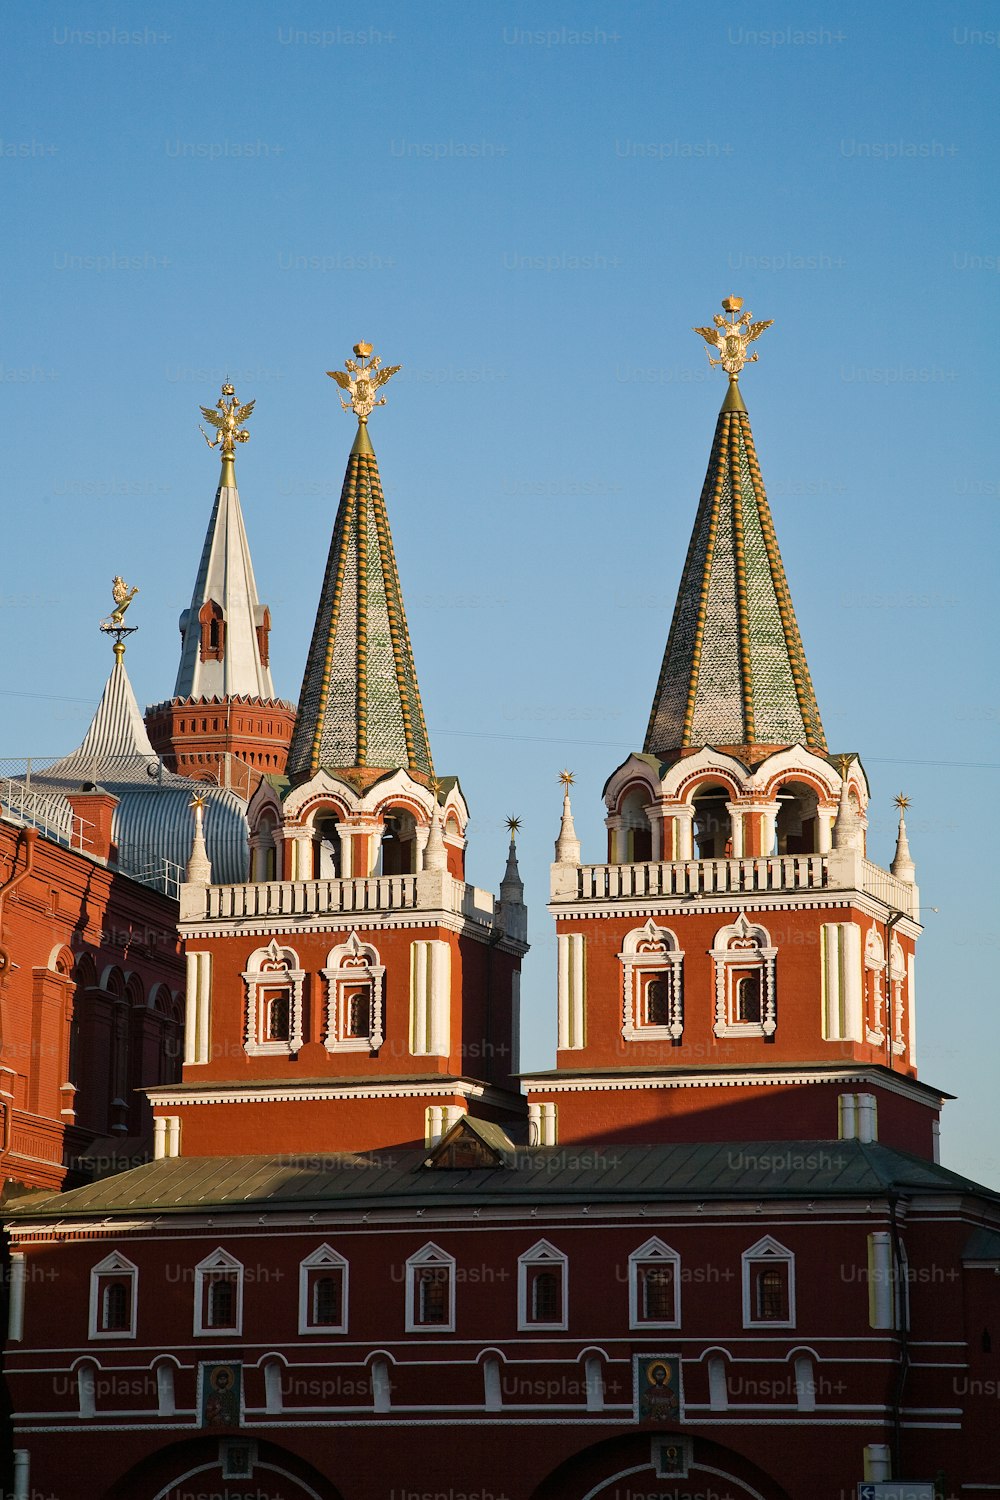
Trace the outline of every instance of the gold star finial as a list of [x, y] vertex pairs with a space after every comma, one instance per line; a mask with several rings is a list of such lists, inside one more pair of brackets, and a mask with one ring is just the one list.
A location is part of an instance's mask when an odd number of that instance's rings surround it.
[[522, 826], [522, 821], [520, 817], [514, 816], [510, 816], [505, 819], [506, 826], [513, 839]]
[[911, 799], [901, 792], [894, 799], [895, 804], [902, 814], [911, 804]]
[[714, 327], [697, 327], [693, 330], [701, 336], [710, 347], [718, 350], [719, 358], [708, 355], [711, 366], [720, 366], [728, 373], [731, 382], [736, 383], [745, 363], [758, 361], [758, 353], [747, 354], [747, 347], [773, 324], [773, 320], [753, 322], [751, 313], [747, 311], [738, 316], [743, 305], [742, 298], [732, 295], [722, 301], [724, 312], [730, 315], [729, 319], [719, 314], [713, 316]]
[[342, 390], [349, 393], [349, 400], [341, 399], [342, 410], [352, 410], [357, 417], [360, 425], [365, 425], [374, 407], [386, 404], [386, 397], [376, 397], [376, 393], [402, 366], [382, 367], [381, 357], [372, 355], [373, 346], [369, 343], [359, 342], [352, 347], [356, 358], [346, 360], [345, 365], [346, 374], [339, 370], [325, 372], [334, 379]]
[[842, 779], [846, 779], [848, 769], [851, 762], [851, 757], [842, 754], [838, 758], [837, 762], [839, 771]]
[[193, 810], [203, 809], [206, 804], [206, 799], [204, 795], [200, 794], [195, 794], [189, 804], [189, 808]]
[[575, 774], [565, 768], [560, 774], [558, 780], [563, 786], [564, 790], [567, 795], [571, 786], [575, 783]]

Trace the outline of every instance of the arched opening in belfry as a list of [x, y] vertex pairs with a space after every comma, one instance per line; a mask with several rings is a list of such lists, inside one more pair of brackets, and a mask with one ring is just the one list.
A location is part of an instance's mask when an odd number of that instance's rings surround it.
[[417, 854], [416, 823], [413, 814], [406, 808], [394, 806], [385, 809], [378, 873], [384, 875], [414, 874], [417, 870]]
[[774, 852], [779, 855], [818, 852], [818, 835], [817, 792], [805, 782], [791, 781], [783, 784], [777, 792], [779, 808], [776, 820], [776, 843]]
[[652, 860], [652, 828], [646, 809], [650, 794], [643, 788], [632, 788], [623, 799], [620, 807], [621, 825], [621, 863], [636, 862], [646, 862]]
[[338, 817], [331, 812], [323, 811], [317, 815], [313, 822], [314, 862], [315, 879], [339, 878], [342, 870], [341, 842], [338, 827]]
[[693, 798], [694, 817], [693, 826], [694, 849], [697, 858], [726, 858], [732, 855], [732, 826], [727, 804], [732, 798], [730, 787], [718, 782], [704, 782], [699, 785]]

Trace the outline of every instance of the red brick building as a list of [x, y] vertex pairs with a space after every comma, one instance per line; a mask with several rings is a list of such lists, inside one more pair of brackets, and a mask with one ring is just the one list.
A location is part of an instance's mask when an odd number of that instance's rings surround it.
[[700, 1496], [841, 1500], [863, 1479], [937, 1482], [942, 1495], [1000, 1495], [994, 1427], [1000, 1260], [1000, 1198], [936, 1164], [940, 1092], [918, 1078], [915, 1057], [917, 894], [903, 823], [891, 871], [865, 858], [867, 780], [858, 756], [828, 753], [736, 377], [757, 331], [732, 300], [712, 336], [729, 377], [644, 745], [607, 782], [608, 862], [583, 864], [566, 791], [550, 886], [558, 937], [556, 1069], [516, 1080], [518, 981], [527, 923], [513, 845], [498, 900], [463, 881], [467, 810], [457, 782], [435, 777], [367, 418], [388, 373], [362, 344], [338, 379], [358, 416], [285, 777], [262, 782], [250, 806], [251, 880], [212, 882], [193, 854], [179, 914], [188, 976], [183, 1080], [152, 1089], [158, 1160], [126, 1174], [26, 1206], [13, 1219], [8, 1380], [14, 1411], [14, 1492], [173, 1500], [191, 1492], [327, 1500], [434, 1493], [551, 1500]]

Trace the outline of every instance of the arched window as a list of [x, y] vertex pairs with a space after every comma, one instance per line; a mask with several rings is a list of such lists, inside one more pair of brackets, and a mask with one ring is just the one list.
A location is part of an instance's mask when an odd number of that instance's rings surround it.
[[347, 1332], [347, 1304], [348, 1264], [346, 1259], [325, 1243], [307, 1257], [300, 1265], [299, 1298], [299, 1333], [338, 1332]]
[[[216, 660], [221, 662], [224, 656], [226, 627], [222, 607], [213, 600], [207, 600], [200, 610], [198, 618], [201, 630], [200, 641], [200, 661]], [[207, 720], [202, 719], [202, 731], [207, 730]]]
[[732, 800], [733, 793], [727, 785], [716, 782], [703, 782], [698, 785], [693, 798], [694, 818], [693, 834], [696, 858], [726, 858], [732, 855], [732, 821], [726, 805]]
[[244, 1266], [220, 1247], [195, 1268], [195, 1316], [194, 1331], [197, 1336], [219, 1331], [238, 1333], [242, 1331], [243, 1276]]
[[331, 879], [340, 878], [342, 871], [342, 847], [338, 826], [339, 820], [336, 814], [325, 811], [313, 820], [314, 858], [314, 870], [318, 879]]
[[648, 789], [635, 787], [622, 799], [620, 808], [619, 863], [646, 862], [652, 860], [652, 828], [646, 808], [652, 797]]
[[416, 822], [412, 812], [403, 807], [389, 807], [384, 810], [384, 822], [378, 871], [382, 875], [414, 874], [417, 870]]
[[138, 1280], [138, 1268], [118, 1252], [114, 1252], [92, 1268], [90, 1302], [90, 1338], [134, 1337], [136, 1330], [136, 1299]]
[[680, 1260], [679, 1255], [656, 1236], [647, 1241], [629, 1256], [629, 1282], [630, 1324], [633, 1328], [647, 1325], [678, 1327], [680, 1322]]
[[761, 971], [758, 969], [751, 973], [740, 975], [735, 982], [735, 1018], [738, 1023], [749, 1023], [760, 1024], [762, 1019], [761, 1000]]
[[766, 1236], [745, 1252], [742, 1257], [744, 1326], [748, 1327], [763, 1324], [779, 1327], [793, 1327], [795, 1323], [795, 1266], [793, 1253], [770, 1236]]
[[669, 992], [668, 981], [658, 978], [650, 980], [645, 990], [645, 1023], [650, 1026], [665, 1026], [669, 1024], [670, 1015]]
[[426, 1328], [432, 1328], [438, 1331], [454, 1331], [455, 1315], [455, 1260], [437, 1246], [430, 1243], [407, 1262], [407, 1291], [406, 1328], [411, 1332]]
[[775, 976], [776, 949], [772, 946], [770, 936], [763, 927], [751, 924], [742, 913], [735, 923], [717, 932], [711, 955], [715, 965], [716, 989], [716, 1007], [714, 1032], [717, 1037], [759, 1036], [767, 1040], [773, 1039], [777, 1024]]
[[519, 1327], [523, 1329], [540, 1328], [565, 1329], [567, 1325], [567, 1296], [568, 1258], [547, 1241], [542, 1240], [518, 1258], [518, 1295]]
[[818, 852], [818, 797], [813, 787], [801, 781], [790, 781], [782, 784], [777, 793], [779, 808], [776, 820], [776, 842], [775, 853], [779, 855]]

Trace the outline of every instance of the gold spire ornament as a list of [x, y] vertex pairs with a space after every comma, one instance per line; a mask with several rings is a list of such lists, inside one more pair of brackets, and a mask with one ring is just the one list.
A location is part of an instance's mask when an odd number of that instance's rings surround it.
[[[242, 427], [254, 410], [255, 400], [242, 405], [238, 401], [232, 384], [225, 383], [215, 409], [200, 407], [203, 416], [216, 430], [215, 440], [210, 439], [203, 426], [199, 426], [209, 448], [221, 447], [221, 459], [223, 466], [223, 485], [235, 486], [233, 467], [235, 444], [248, 442], [250, 434]], [[230, 398], [227, 406], [226, 397]]]
[[124, 621], [125, 612], [139, 591], [138, 586], [128, 587], [121, 575], [115, 575], [112, 581], [112, 591], [114, 608], [109, 618], [102, 620], [99, 627], [101, 631], [114, 637], [114, 644], [113, 648], [116, 664], [121, 664], [125, 651], [125, 638], [137, 630], [138, 626], [125, 626]]
[[570, 788], [575, 782], [575, 774], [565, 768], [560, 774], [558, 780], [563, 786], [564, 792], [568, 794]]
[[339, 370], [325, 372], [334, 379], [342, 390], [349, 393], [349, 401], [341, 400], [342, 410], [353, 411], [361, 425], [365, 425], [374, 407], [386, 404], [386, 397], [376, 398], [376, 393], [402, 366], [383, 367], [380, 357], [372, 355], [373, 345], [361, 342], [352, 347], [356, 359], [347, 359], [345, 363], [346, 374]]
[[718, 314], [713, 316], [714, 327], [697, 327], [692, 330], [701, 335], [708, 345], [718, 350], [720, 357], [716, 358], [708, 354], [710, 364], [725, 369], [731, 381], [736, 383], [745, 363], [758, 361], [758, 353], [747, 354], [747, 346], [773, 324], [773, 320], [752, 322], [752, 314], [748, 311], [737, 317], [743, 305], [742, 298], [731, 296], [723, 300], [722, 305], [725, 312], [730, 314], [729, 320]]
[[902, 813], [911, 805], [911, 799], [903, 793], [899, 793], [894, 799], [894, 803]]
[[505, 819], [506, 826], [511, 835], [512, 839], [520, 829], [522, 825], [522, 821], [520, 817], [515, 816], [511, 816]]

